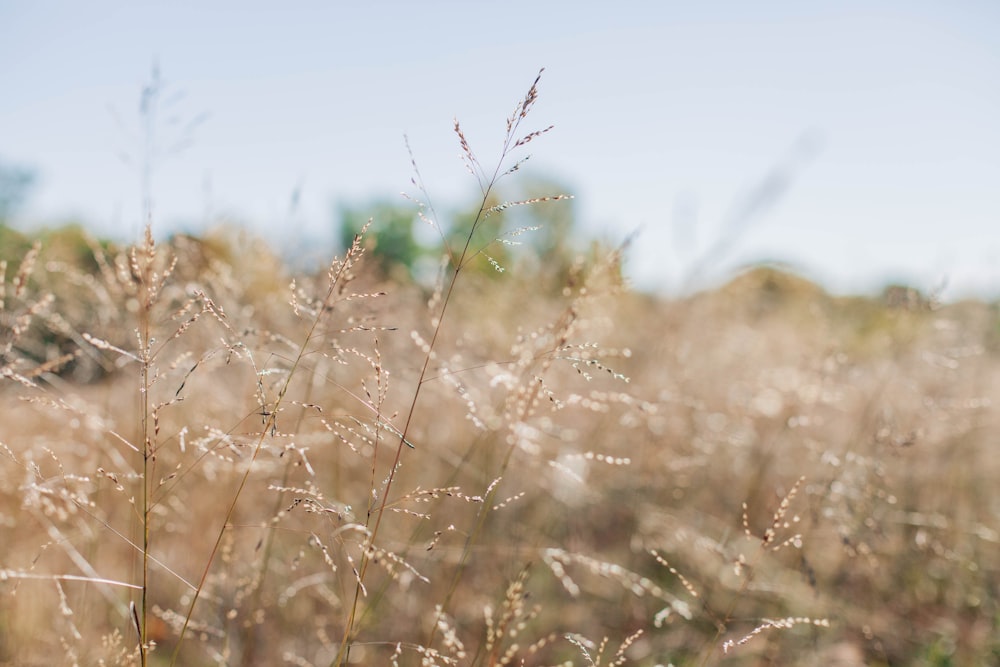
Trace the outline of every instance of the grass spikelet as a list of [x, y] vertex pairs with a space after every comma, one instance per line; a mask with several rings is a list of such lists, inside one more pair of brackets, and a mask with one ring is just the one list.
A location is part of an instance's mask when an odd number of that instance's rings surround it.
[[522, 570], [518, 577], [509, 583], [499, 608], [495, 610], [490, 606], [484, 608], [486, 635], [484, 650], [486, 654], [486, 664], [492, 667], [511, 664], [522, 648], [516, 640], [531, 619], [538, 615], [540, 608], [536, 605], [530, 606], [526, 605], [527, 595], [525, 591], [526, 570]]
[[830, 628], [830, 623], [828, 619], [817, 619], [805, 617], [789, 617], [775, 620], [766, 619], [759, 625], [746, 635], [737, 640], [728, 640], [723, 644], [722, 649], [724, 653], [728, 653], [734, 648], [745, 645], [753, 639], [765, 631], [771, 629], [786, 629], [801, 625], [806, 625], [823, 628]]
[[[36, 241], [24, 257], [12, 281], [13, 291], [13, 297], [19, 299], [23, 297], [29, 278], [33, 271], [41, 248], [40, 242]], [[6, 270], [6, 265], [3, 269]]]

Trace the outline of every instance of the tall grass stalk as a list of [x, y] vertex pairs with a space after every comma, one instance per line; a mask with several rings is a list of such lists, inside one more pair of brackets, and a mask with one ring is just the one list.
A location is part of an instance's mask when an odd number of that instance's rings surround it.
[[184, 621], [171, 660], [172, 665], [177, 663], [182, 643], [191, 621], [195, 606], [204, 588], [208, 576], [226, 533], [231, 529], [232, 519], [268, 434], [275, 430], [277, 416], [283, 406], [286, 395], [297, 370], [305, 357], [319, 328], [332, 314], [341, 291], [351, 278], [351, 270], [364, 253], [362, 238], [366, 230], [362, 230], [355, 238], [343, 259], [337, 260], [330, 267], [328, 289], [318, 308], [274, 400], [269, 403], [263, 400], [260, 407], [263, 419], [263, 425], [236, 489], [228, 505], [222, 524], [184, 617]]
[[[151, 530], [151, 481], [153, 477], [154, 443], [150, 431], [150, 373], [152, 366], [152, 339], [150, 333], [150, 315], [155, 291], [152, 284], [155, 250], [150, 227], [146, 227], [146, 250], [141, 275], [132, 274], [139, 279], [140, 320], [139, 333], [140, 380], [142, 465], [142, 587], [140, 625], [137, 629], [139, 637], [141, 665], [146, 667], [149, 649], [148, 636], [149, 590], [149, 561]], [[138, 265], [134, 252], [132, 258], [134, 267]]]
[[155, 476], [158, 427], [158, 412], [163, 406], [153, 406], [150, 401], [155, 363], [159, 353], [152, 332], [153, 311], [163, 287], [169, 279], [176, 264], [176, 257], [162, 270], [157, 270], [158, 256], [150, 225], [146, 226], [143, 244], [139, 247], [133, 247], [128, 255], [128, 277], [133, 284], [137, 302], [138, 326], [136, 330], [138, 350], [140, 419], [139, 444], [136, 448], [141, 456], [141, 494], [140, 525], [142, 533], [141, 552], [141, 599], [138, 614], [133, 610], [133, 620], [136, 620], [141, 666], [146, 667], [151, 646], [148, 633], [150, 609], [150, 556], [152, 541], [153, 480]]
[[[500, 179], [518, 168], [520, 163], [507, 167], [511, 153], [553, 127], [520, 135], [521, 123], [527, 118], [538, 97], [538, 86], [543, 70], [541, 70], [524, 97], [516, 106], [506, 124], [506, 131], [499, 157], [492, 171], [484, 170], [471, 148], [458, 121], [454, 122], [454, 129], [461, 147], [466, 166], [478, 181], [481, 197], [477, 212], [465, 235], [461, 251], [456, 255], [449, 246], [443, 230], [438, 227], [451, 266], [450, 277], [434, 321], [433, 331], [427, 347], [403, 426], [400, 432], [388, 477], [380, 493], [381, 498], [361, 561], [353, 599], [338, 653], [331, 665], [337, 667], [349, 660], [351, 642], [354, 634], [358, 609], [371, 559], [372, 548], [379, 534], [387, 503], [404, 450], [409, 444], [407, 439], [416, 413], [421, 392], [428, 381], [428, 371], [441, 333], [444, 327], [449, 304], [464, 269], [483, 252], [490, 242], [479, 248], [472, 246], [477, 232], [491, 212], [489, 202], [494, 189]], [[371, 519], [370, 511], [365, 523]], [[467, 542], [466, 549], [466, 559], [469, 546]]]

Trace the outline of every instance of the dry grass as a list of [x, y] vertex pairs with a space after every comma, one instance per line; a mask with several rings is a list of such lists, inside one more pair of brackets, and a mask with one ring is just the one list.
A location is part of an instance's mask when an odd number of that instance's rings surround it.
[[616, 251], [577, 265], [563, 290], [546, 289], [556, 278], [511, 268], [499, 279], [488, 277], [491, 240], [510, 232], [492, 191], [543, 132], [521, 129], [538, 97], [537, 80], [509, 117], [497, 165], [484, 168], [455, 123], [465, 160], [483, 192], [481, 214], [447, 258], [437, 289], [387, 283], [368, 268], [364, 236], [321, 275], [290, 277], [262, 245], [242, 239], [152, 241], [115, 253], [93, 244], [89, 271], [32, 251], [20, 267], [3, 267], [0, 297], [0, 665], [256, 665], [985, 664], [1000, 659], [1000, 502], [994, 489], [1000, 470], [992, 451], [1000, 377], [997, 309], [986, 305], [835, 299], [803, 281], [765, 269], [754, 270], [713, 292], [668, 302], [630, 291], [622, 285]]

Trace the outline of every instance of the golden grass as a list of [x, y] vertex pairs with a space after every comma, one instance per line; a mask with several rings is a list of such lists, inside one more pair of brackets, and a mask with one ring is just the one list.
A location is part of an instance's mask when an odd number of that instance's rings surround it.
[[483, 189], [483, 208], [434, 289], [390, 283], [368, 268], [364, 236], [322, 274], [291, 276], [258, 242], [182, 239], [112, 252], [94, 244], [88, 270], [32, 252], [21, 267], [4, 267], [0, 305], [0, 664], [453, 665], [986, 664], [1000, 657], [1000, 508], [995, 490], [998, 312], [992, 305], [834, 299], [809, 283], [766, 269], [753, 270], [715, 291], [668, 302], [623, 286], [617, 251], [577, 265], [559, 290], [553, 276], [510, 269], [499, 279], [469, 269], [503, 233], [503, 204], [488, 204], [497, 179], [515, 171], [515, 150], [546, 133], [519, 129], [538, 97], [537, 80], [509, 118], [498, 165], [484, 169], [455, 123], [465, 161]]

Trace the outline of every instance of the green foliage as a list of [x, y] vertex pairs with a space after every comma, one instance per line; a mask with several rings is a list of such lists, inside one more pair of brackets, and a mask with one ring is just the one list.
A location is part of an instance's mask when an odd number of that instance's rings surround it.
[[93, 254], [95, 247], [100, 247], [106, 250], [110, 248], [110, 243], [93, 240], [87, 233], [81, 224], [73, 222], [50, 229], [42, 229], [27, 234], [0, 223], [0, 260], [5, 260], [11, 266], [16, 266], [36, 241], [40, 242], [43, 250], [43, 256], [46, 261], [56, 261], [83, 273], [90, 273], [96, 271], [98, 267]]
[[84, 273], [96, 272], [99, 268], [94, 256], [94, 248], [100, 248], [106, 251], [112, 249], [109, 242], [96, 240], [89, 235], [81, 224], [72, 222], [50, 230], [44, 230], [38, 234], [38, 238], [46, 250], [45, 256], [49, 259], [63, 262]]
[[0, 160], [0, 259], [12, 264], [20, 260], [31, 246], [31, 241], [23, 234], [9, 227], [8, 223], [11, 216], [23, 203], [35, 180], [35, 176], [31, 171], [21, 167], [9, 165]]
[[[513, 188], [503, 189], [489, 197], [485, 204], [485, 222], [476, 231], [470, 243], [470, 254], [479, 254], [482, 260], [474, 265], [478, 270], [491, 274], [499, 274], [516, 263], [519, 271], [526, 272], [536, 279], [551, 279], [560, 284], [564, 282], [580, 248], [576, 211], [570, 197], [566, 196], [567, 187], [551, 179], [535, 178], [524, 182]], [[453, 249], [466, 238], [468, 229], [479, 212], [477, 206], [468, 206], [453, 216], [454, 224], [449, 233], [449, 242]]]
[[372, 244], [371, 249], [383, 274], [400, 279], [411, 279], [418, 260], [428, 252], [415, 239], [415, 224], [419, 219], [413, 206], [394, 203], [386, 199], [379, 199], [364, 205], [343, 205], [338, 210], [340, 246], [349, 249], [355, 237], [371, 219], [372, 225], [367, 235], [368, 242]]
[[[526, 241], [531, 250], [527, 255], [536, 258], [540, 258], [550, 265], [554, 262], [565, 270], [569, 268], [578, 249], [579, 223], [577, 209], [573, 200], [543, 201], [516, 209], [515, 226], [538, 227], [527, 236]], [[540, 199], [568, 192], [570, 187], [553, 179], [536, 178], [526, 182], [518, 197], [522, 200]]]
[[23, 203], [35, 182], [37, 176], [30, 170], [23, 167], [10, 165], [0, 162], [0, 226], [7, 222], [9, 218]]
[[24, 234], [8, 226], [0, 220], [0, 260], [6, 261], [10, 265], [16, 265], [31, 247], [31, 240]]
[[[441, 239], [420, 240], [418, 230], [425, 223], [420, 217], [419, 209], [407, 203], [398, 203], [387, 198], [374, 199], [366, 203], [340, 206], [337, 213], [340, 247], [349, 248], [355, 235], [371, 220], [366, 238], [383, 274], [392, 278], [410, 280], [419, 274], [421, 261], [434, 260], [444, 251], [458, 257], [467, 243], [470, 262], [466, 269], [489, 277], [499, 277], [516, 263], [519, 271], [560, 284], [564, 282], [581, 247], [576, 210], [566, 193], [567, 187], [551, 179], [536, 178], [508, 191], [496, 191], [484, 199], [475, 199], [446, 214], [447, 222], [441, 221], [446, 248], [442, 248]], [[469, 229], [481, 217], [481, 222], [470, 236]]]

